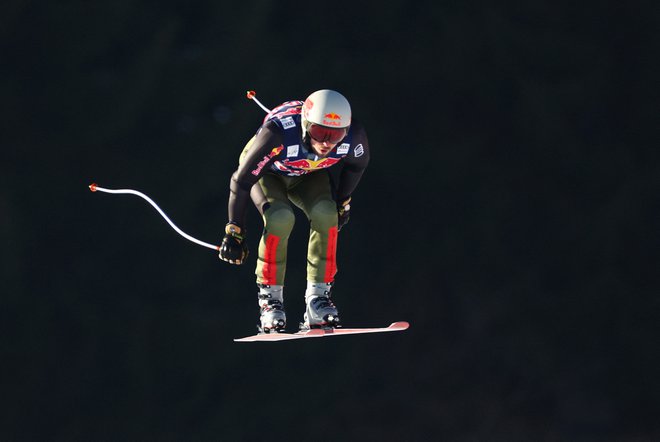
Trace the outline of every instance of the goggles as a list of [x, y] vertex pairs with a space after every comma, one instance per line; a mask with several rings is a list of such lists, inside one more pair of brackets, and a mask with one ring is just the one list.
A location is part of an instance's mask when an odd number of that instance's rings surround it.
[[348, 129], [346, 128], [334, 128], [322, 126], [313, 123], [308, 126], [307, 131], [312, 139], [318, 142], [325, 142], [331, 144], [336, 144], [343, 139], [347, 135]]

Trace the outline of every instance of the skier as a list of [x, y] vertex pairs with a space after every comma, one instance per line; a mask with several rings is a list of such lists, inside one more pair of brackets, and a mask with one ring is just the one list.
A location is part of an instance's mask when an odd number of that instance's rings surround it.
[[[306, 309], [302, 328], [338, 327], [340, 322], [337, 309], [331, 298], [331, 291], [337, 270], [336, 257], [338, 231], [349, 221], [351, 196], [368, 164], [370, 156], [367, 135], [362, 125], [352, 119], [350, 104], [344, 96], [335, 91], [326, 89], [314, 92], [304, 101], [288, 101], [270, 111], [255, 134], [248, 142], [241, 153], [238, 167], [231, 177], [228, 207], [228, 221], [219, 254], [220, 259], [233, 264], [242, 264], [248, 255], [245, 230], [247, 205], [250, 197], [263, 218], [264, 228], [259, 244], [256, 274], [260, 312], [260, 333], [282, 332], [286, 325], [286, 314], [284, 308], [284, 285], [287, 255], [287, 243], [294, 224], [295, 217], [291, 203], [303, 211], [310, 223], [307, 259], [307, 287], [305, 293]], [[327, 168], [342, 165], [337, 182], [333, 182]]]

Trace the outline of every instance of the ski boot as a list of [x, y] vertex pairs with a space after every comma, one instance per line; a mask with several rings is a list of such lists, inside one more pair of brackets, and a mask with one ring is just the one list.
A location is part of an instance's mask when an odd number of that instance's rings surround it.
[[304, 323], [300, 325], [301, 330], [307, 330], [317, 328], [335, 328], [339, 327], [340, 320], [337, 308], [330, 298], [331, 296], [332, 283], [314, 283], [308, 282], [307, 290], [305, 294], [306, 308], [304, 315]]
[[258, 301], [260, 309], [260, 323], [258, 329], [260, 333], [269, 333], [273, 332], [278, 333], [283, 331], [286, 325], [286, 315], [283, 306], [283, 286], [279, 285], [272, 285], [258, 284], [259, 290], [258, 297]]

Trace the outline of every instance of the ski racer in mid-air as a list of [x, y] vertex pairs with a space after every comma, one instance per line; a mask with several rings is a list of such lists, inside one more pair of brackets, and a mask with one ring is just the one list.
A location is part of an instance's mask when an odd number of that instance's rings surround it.
[[[309, 221], [310, 228], [307, 256], [307, 282], [303, 328], [326, 328], [340, 326], [339, 313], [330, 295], [337, 271], [337, 246], [338, 232], [349, 220], [351, 198], [369, 162], [370, 155], [367, 135], [362, 125], [352, 119], [351, 107], [347, 99], [338, 92], [326, 89], [314, 92], [304, 101], [288, 101], [270, 111], [255, 134], [248, 142], [241, 153], [238, 167], [231, 177], [228, 207], [228, 221], [219, 254], [220, 259], [233, 264], [242, 264], [248, 255], [245, 226], [247, 209], [250, 198], [262, 216], [264, 227], [259, 245], [256, 269], [260, 315], [259, 329], [263, 333], [282, 332], [287, 324], [284, 307], [284, 287], [288, 240], [293, 228], [295, 219], [292, 204], [301, 209]], [[331, 180], [328, 167], [342, 167], [337, 181]]]

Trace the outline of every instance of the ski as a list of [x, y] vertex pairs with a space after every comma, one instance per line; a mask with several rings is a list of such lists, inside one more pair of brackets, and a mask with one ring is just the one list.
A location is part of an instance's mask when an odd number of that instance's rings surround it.
[[256, 342], [279, 341], [308, 338], [316, 338], [356, 334], [376, 333], [402, 331], [409, 328], [409, 323], [405, 321], [393, 322], [389, 327], [365, 328], [344, 328], [314, 329], [301, 331], [294, 333], [262, 333], [241, 338], [234, 339], [234, 342]]

